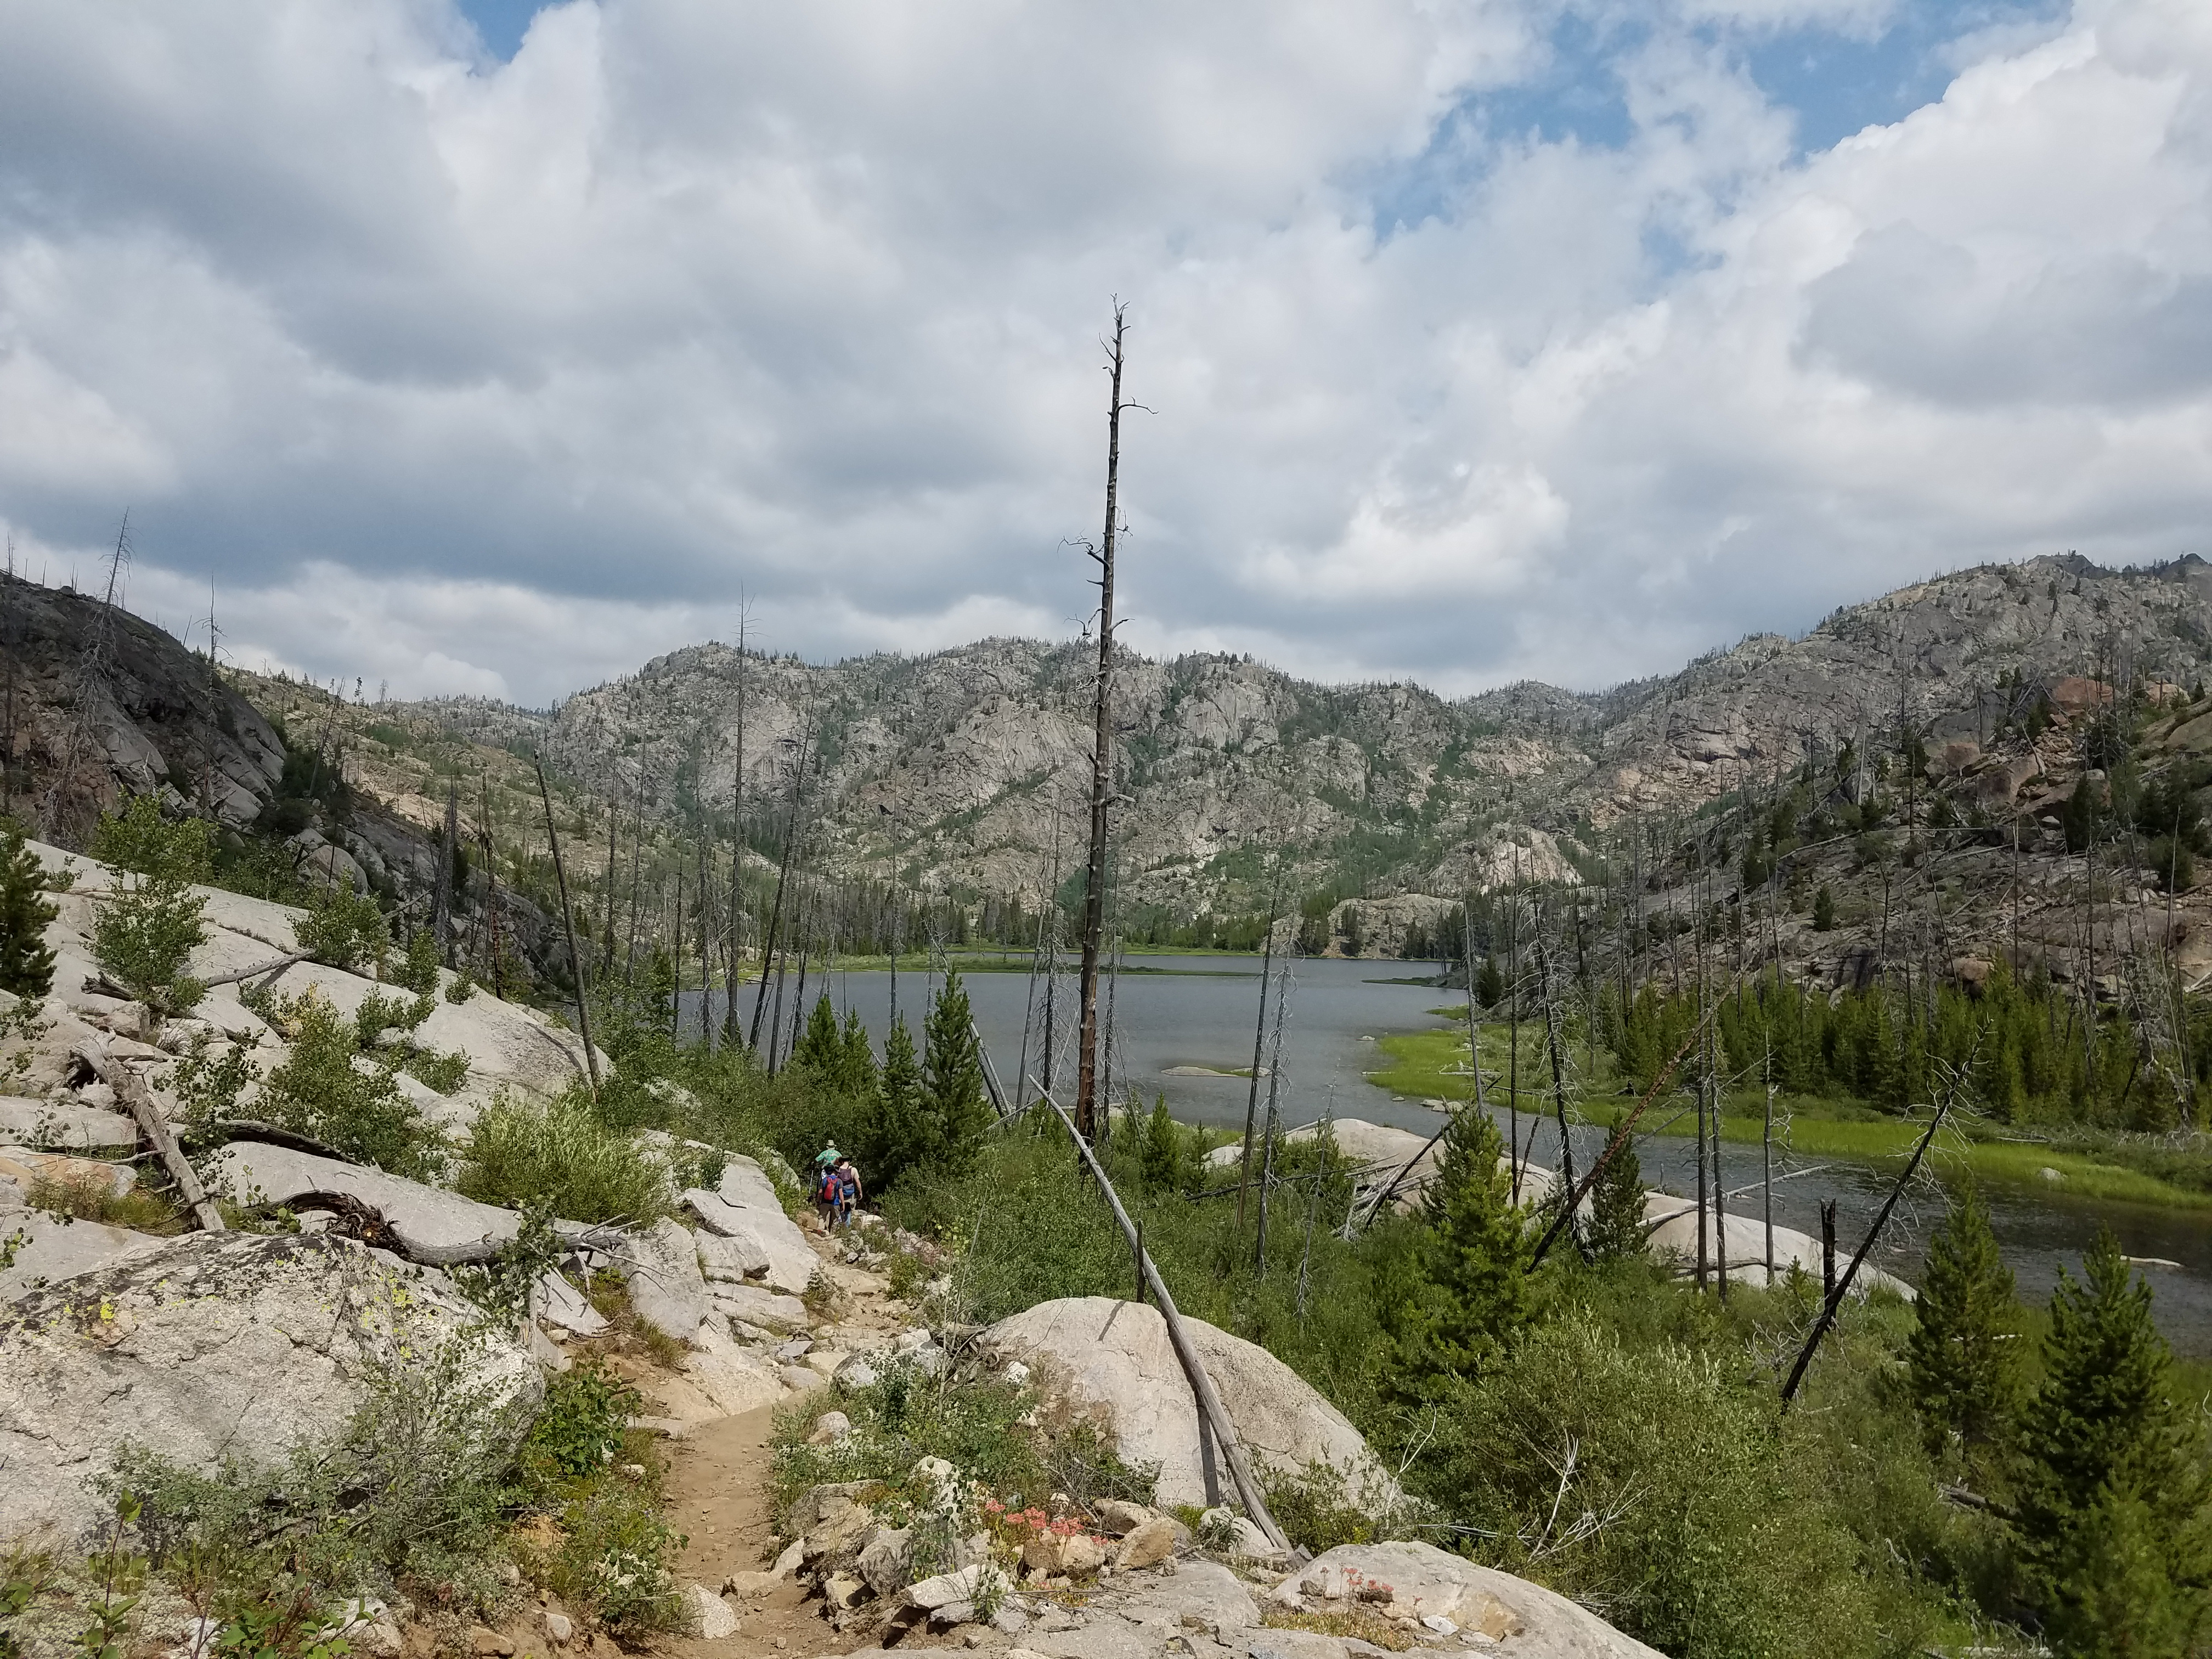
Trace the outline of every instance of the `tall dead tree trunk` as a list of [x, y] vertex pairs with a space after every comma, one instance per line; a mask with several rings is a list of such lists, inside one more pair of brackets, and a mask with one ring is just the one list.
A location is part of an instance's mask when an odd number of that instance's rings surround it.
[[595, 1100], [599, 1094], [600, 1081], [589, 1020], [588, 1000], [582, 963], [577, 951], [573, 916], [559, 847], [554, 814], [541, 759], [534, 763], [548, 830], [550, 852], [556, 879], [583, 1047], [590, 1085]]
[[[458, 783], [449, 783], [448, 797], [440, 849], [440, 864], [434, 885], [432, 926], [442, 963], [449, 968], [453, 965], [452, 925], [453, 903], [453, 878], [459, 840]], [[580, 960], [574, 965], [580, 975], [583, 972]]]
[[1109, 447], [1103, 538], [1100, 547], [1085, 550], [1099, 566], [1098, 655], [1094, 708], [1094, 741], [1090, 816], [1090, 842], [1079, 984], [1079, 1079], [1075, 1116], [1078, 1133], [1087, 1141], [1096, 1134], [1097, 1104], [1097, 978], [1103, 935], [1109, 811], [1114, 773], [1111, 689], [1120, 420], [1126, 406], [1121, 398], [1127, 308], [1116, 304], [1110, 346]]

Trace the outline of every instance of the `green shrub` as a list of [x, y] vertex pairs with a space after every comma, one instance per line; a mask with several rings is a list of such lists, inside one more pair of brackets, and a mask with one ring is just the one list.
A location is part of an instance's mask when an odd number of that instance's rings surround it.
[[518, 1471], [527, 1491], [539, 1495], [564, 1493], [573, 1484], [599, 1474], [622, 1448], [630, 1418], [645, 1411], [642, 1397], [633, 1385], [609, 1369], [597, 1355], [586, 1355], [567, 1371], [549, 1379], [544, 1401], [517, 1456]]
[[418, 929], [409, 939], [404, 962], [395, 976], [397, 982], [422, 997], [429, 997], [437, 991], [440, 964], [438, 944], [434, 934], [427, 929]]
[[306, 915], [294, 921], [295, 944], [315, 960], [343, 971], [352, 971], [365, 961], [379, 968], [392, 944], [385, 917], [373, 895], [356, 896], [349, 889], [335, 888], [319, 890], [308, 898]]
[[469, 1381], [476, 1350], [465, 1337], [404, 1358], [389, 1357], [366, 1373], [367, 1399], [328, 1444], [298, 1444], [282, 1465], [264, 1468], [228, 1457], [212, 1475], [171, 1463], [141, 1448], [125, 1448], [106, 1482], [142, 1499], [141, 1528], [150, 1552], [194, 1601], [226, 1622], [295, 1607], [301, 1617], [365, 1590], [405, 1589], [432, 1600], [485, 1611], [497, 1600], [505, 1549], [505, 1480], [525, 1422], [520, 1404]]
[[595, 1223], [616, 1220], [648, 1221], [666, 1212], [672, 1200], [659, 1161], [627, 1133], [609, 1128], [592, 1113], [588, 1096], [574, 1090], [551, 1103], [541, 1104], [501, 1094], [481, 1114], [470, 1134], [458, 1183], [460, 1192], [481, 1201], [512, 1207], [540, 1201], [565, 1218]]
[[681, 1623], [682, 1601], [671, 1563], [685, 1541], [663, 1518], [656, 1491], [647, 1485], [635, 1484], [617, 1474], [605, 1477], [569, 1502], [560, 1513], [561, 1543], [537, 1575], [568, 1604], [589, 1613], [604, 1629], [629, 1639], [677, 1626]]
[[94, 858], [113, 867], [181, 885], [207, 882], [212, 872], [212, 825], [201, 818], [165, 819], [157, 799], [147, 794], [130, 800], [120, 813], [103, 812], [94, 830], [89, 849]]
[[401, 1064], [404, 1069], [441, 1095], [453, 1095], [465, 1083], [471, 1059], [465, 1050], [441, 1051], [431, 1049], [416, 1049], [409, 1053]]
[[97, 904], [93, 934], [94, 953], [107, 979], [137, 999], [165, 1013], [183, 1013], [198, 1005], [205, 988], [184, 972], [192, 951], [205, 941], [204, 898], [185, 882], [169, 875], [118, 873], [116, 889]]
[[397, 1066], [374, 1054], [366, 1071], [354, 1063], [361, 1054], [358, 1023], [344, 1018], [319, 988], [312, 988], [296, 999], [258, 999], [259, 1012], [285, 1033], [291, 1048], [288, 1059], [265, 1079], [260, 1109], [270, 1122], [323, 1141], [345, 1156], [412, 1179], [434, 1179], [447, 1161], [445, 1140], [396, 1083]]

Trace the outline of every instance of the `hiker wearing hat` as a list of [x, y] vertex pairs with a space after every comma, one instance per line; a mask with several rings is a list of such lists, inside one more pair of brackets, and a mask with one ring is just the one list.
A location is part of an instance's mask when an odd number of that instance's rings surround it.
[[843, 1156], [833, 1144], [819, 1152], [814, 1161], [813, 1177], [813, 1195], [825, 1230], [834, 1230], [838, 1216], [842, 1188], [836, 1167]]

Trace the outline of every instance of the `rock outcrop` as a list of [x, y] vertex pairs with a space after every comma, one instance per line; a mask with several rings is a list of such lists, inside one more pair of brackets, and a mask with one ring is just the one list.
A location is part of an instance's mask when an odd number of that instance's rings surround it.
[[327, 1237], [200, 1233], [129, 1251], [104, 1266], [24, 1293], [0, 1310], [0, 1537], [49, 1526], [70, 1537], [97, 1523], [106, 1509], [92, 1484], [127, 1443], [206, 1472], [228, 1456], [264, 1465], [283, 1460], [296, 1443], [322, 1443], [341, 1430], [361, 1403], [374, 1373], [401, 1371], [455, 1340], [469, 1340], [469, 1382], [523, 1405], [541, 1388], [539, 1367], [520, 1345], [482, 1332], [475, 1310], [413, 1274], [386, 1266], [356, 1242]]
[[[1217, 1504], [1228, 1480], [1200, 1435], [1199, 1413], [1157, 1308], [1106, 1297], [1079, 1297], [1045, 1302], [989, 1328], [978, 1340], [979, 1349], [997, 1365], [1021, 1360], [1054, 1408], [1092, 1416], [1112, 1438], [1117, 1453], [1127, 1464], [1158, 1464], [1158, 1499], [1164, 1505]], [[1199, 1320], [1184, 1323], [1253, 1462], [1296, 1474], [1324, 1462], [1343, 1478], [1349, 1498], [1374, 1512], [1387, 1513], [1402, 1500], [1396, 1485], [1348, 1420], [1289, 1367], [1264, 1350]]]

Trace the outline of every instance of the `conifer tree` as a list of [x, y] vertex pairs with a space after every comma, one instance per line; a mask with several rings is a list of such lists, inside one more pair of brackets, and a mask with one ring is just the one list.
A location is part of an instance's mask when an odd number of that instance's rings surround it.
[[1522, 1212], [1512, 1202], [1501, 1136], [1486, 1113], [1469, 1108], [1458, 1112], [1443, 1138], [1437, 1172], [1424, 1197], [1424, 1212], [1430, 1226], [1420, 1264], [1426, 1284], [1419, 1307], [1401, 1327], [1401, 1359], [1411, 1374], [1467, 1373], [1532, 1317], [1534, 1304], [1525, 1268], [1530, 1244]]
[[43, 928], [58, 915], [58, 908], [43, 898], [43, 871], [37, 859], [24, 844], [23, 831], [10, 820], [0, 819], [0, 989], [27, 999], [43, 999], [51, 991], [55, 956], [43, 943]]
[[814, 1006], [792, 1054], [792, 1063], [806, 1066], [823, 1080], [834, 1085], [842, 1082], [845, 1066], [846, 1046], [827, 990], [823, 991]]
[[1477, 981], [1476, 994], [1478, 1000], [1485, 1007], [1494, 1007], [1504, 995], [1503, 978], [1495, 957], [1486, 957]]
[[[1584, 1236], [1591, 1253], [1601, 1261], [1638, 1259], [1644, 1253], [1645, 1194], [1642, 1186], [1640, 1165], [1632, 1136], [1626, 1139], [1600, 1170], [1590, 1194], [1591, 1214]], [[1618, 1133], [1620, 1120], [1616, 1114], [1612, 1132]]]
[[949, 970], [927, 1018], [920, 1117], [928, 1160], [957, 1173], [971, 1164], [988, 1118], [980, 1055], [969, 1002], [957, 970]]
[[1141, 1182], [1147, 1191], [1157, 1193], [1171, 1192], [1179, 1184], [1183, 1160], [1182, 1135], [1166, 1109], [1164, 1093], [1157, 1097], [1155, 1105], [1146, 1121], [1139, 1148], [1139, 1164]]
[[883, 1065], [858, 1150], [864, 1177], [873, 1193], [889, 1189], [908, 1169], [925, 1161], [920, 1123], [922, 1077], [909, 1030], [902, 1016], [894, 1021], [885, 1041]]
[[2044, 1347], [2045, 1376], [2025, 1423], [2018, 1518], [2027, 1584], [2053, 1648], [2066, 1654], [2182, 1656], [2205, 1626], [2212, 1533], [2207, 1523], [2207, 1487], [2197, 1421], [2176, 1398], [2171, 1350], [2153, 1323], [2149, 1285], [2130, 1272], [2111, 1231], [2104, 1229], [2084, 1260], [2084, 1277], [2077, 1282], [2062, 1268]]
[[1930, 1454], [1938, 1455], [1954, 1437], [1969, 1449], [2001, 1440], [2020, 1405], [2019, 1343], [2020, 1314], [2013, 1272], [2003, 1264], [1979, 1190], [1970, 1182], [1931, 1239], [1917, 1304], [1918, 1322], [1907, 1344], [1911, 1390]]
[[878, 1085], [878, 1071], [872, 1047], [857, 1011], [848, 1009], [843, 1024], [841, 1078], [843, 1090], [849, 1097], [865, 1099], [873, 1093]]

